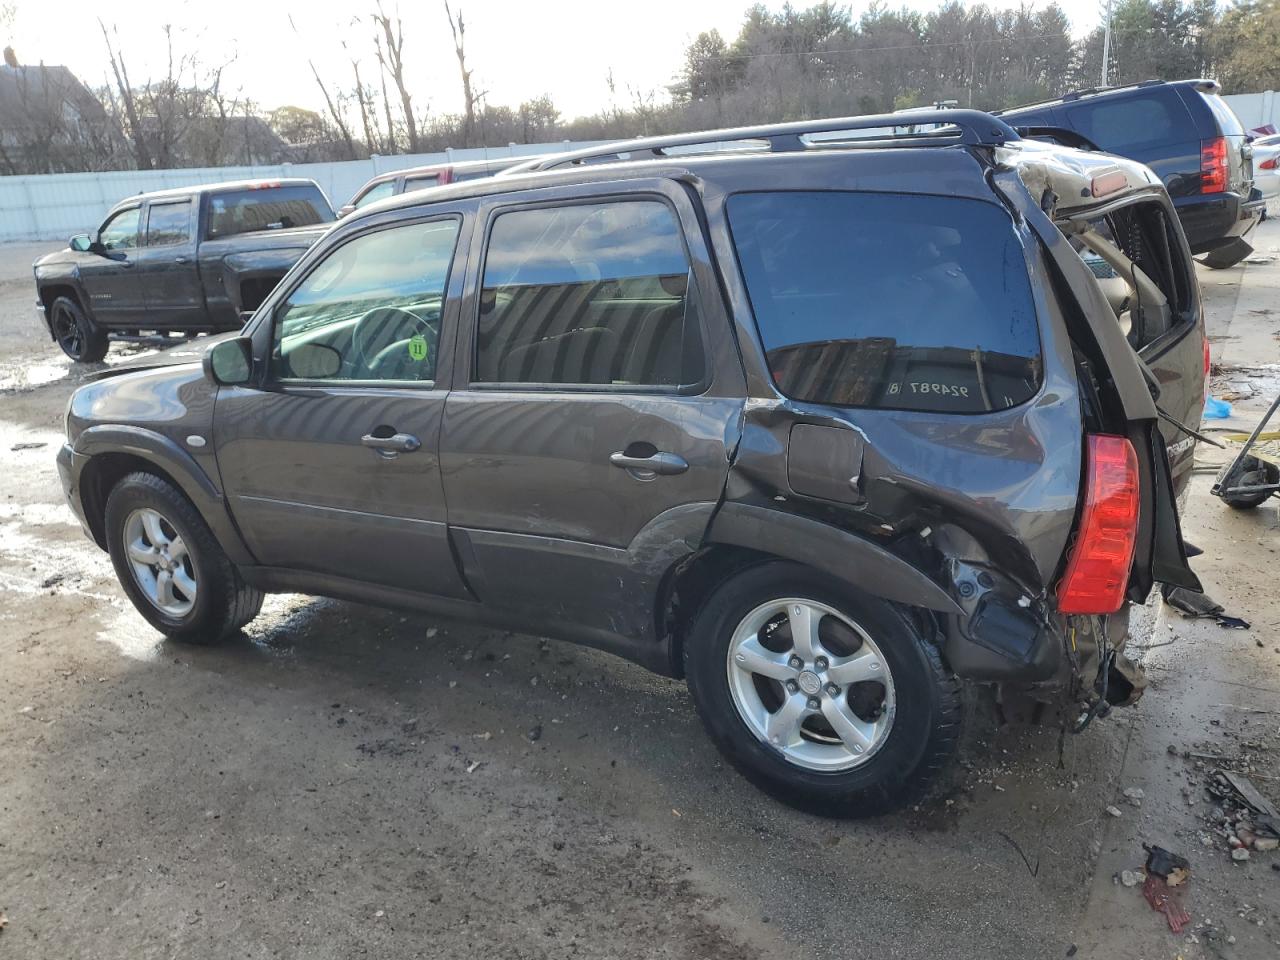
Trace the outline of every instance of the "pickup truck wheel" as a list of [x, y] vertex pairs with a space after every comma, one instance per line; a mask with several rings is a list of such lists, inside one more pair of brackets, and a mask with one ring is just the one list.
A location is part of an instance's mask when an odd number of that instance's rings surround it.
[[89, 319], [76, 301], [69, 297], [64, 296], [56, 299], [50, 307], [50, 327], [56, 341], [65, 354], [75, 362], [96, 363], [103, 359], [109, 347], [107, 334]]
[[960, 732], [961, 699], [959, 685], [907, 611], [796, 564], [778, 561], [751, 567], [715, 589], [695, 618], [685, 648], [686, 674], [695, 705], [711, 738], [730, 763], [756, 785], [790, 805], [829, 817], [866, 817], [894, 810], [920, 797], [954, 751]]
[[256, 616], [262, 606], [263, 593], [246, 585], [197, 511], [180, 491], [164, 480], [147, 472], [130, 473], [113, 488], [107, 500], [105, 519], [109, 552], [119, 580], [135, 607], [150, 624], [171, 639], [196, 643], [213, 643], [229, 637]]

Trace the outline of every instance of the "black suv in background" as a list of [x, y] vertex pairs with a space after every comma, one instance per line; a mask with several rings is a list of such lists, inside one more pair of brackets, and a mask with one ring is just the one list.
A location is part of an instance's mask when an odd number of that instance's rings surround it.
[[1024, 139], [991, 115], [959, 110], [911, 116], [910, 125], [941, 124], [927, 134], [893, 136], [903, 117], [837, 119], [676, 136], [548, 157], [539, 171], [403, 194], [346, 217], [292, 269], [239, 336], [213, 345], [202, 362], [116, 374], [75, 392], [58, 461], [67, 497], [141, 614], [170, 638], [204, 643], [229, 636], [256, 616], [266, 591], [301, 592], [425, 610], [601, 647], [669, 676], [686, 677], [707, 731], [738, 770], [786, 800], [828, 813], [865, 816], [917, 797], [958, 743], [961, 677], [1097, 715], [1142, 693], [1141, 670], [1124, 656], [1129, 603], [1142, 603], [1156, 580], [1198, 589], [1180, 538], [1175, 489], [1190, 474], [1194, 439], [1168, 421], [1198, 423], [1204, 390], [1204, 328], [1188, 251], [1164, 186], [1140, 163]]
[[1245, 130], [1227, 103], [1220, 96], [1217, 81], [1201, 79], [1173, 82], [1147, 81], [1129, 86], [1091, 89], [1069, 93], [1056, 100], [1004, 110], [997, 115], [1029, 135], [1065, 130], [1101, 150], [1138, 160], [1159, 174], [1174, 202], [1193, 254], [1206, 254], [1203, 263], [1223, 269], [1246, 257], [1253, 249], [1243, 238], [1260, 220], [1266, 204], [1253, 188], [1252, 156]]

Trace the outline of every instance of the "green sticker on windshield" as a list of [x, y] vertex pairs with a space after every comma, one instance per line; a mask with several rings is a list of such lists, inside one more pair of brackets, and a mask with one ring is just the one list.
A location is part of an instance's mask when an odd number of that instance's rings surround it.
[[427, 357], [428, 351], [428, 345], [424, 336], [420, 335], [414, 335], [408, 342], [408, 351], [411, 358], [416, 361], [422, 361]]

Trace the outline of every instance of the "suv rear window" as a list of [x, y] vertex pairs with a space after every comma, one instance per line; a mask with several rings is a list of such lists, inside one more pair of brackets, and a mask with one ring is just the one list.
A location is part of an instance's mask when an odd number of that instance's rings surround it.
[[255, 231], [301, 227], [332, 221], [334, 216], [326, 200], [317, 187], [308, 185], [290, 185], [212, 194], [209, 199], [209, 215], [208, 238], [220, 238]]
[[736, 194], [728, 202], [728, 219], [773, 378], [782, 392], [797, 400], [838, 405], [967, 413], [1006, 409], [1034, 396], [1041, 379], [1040, 345], [1036, 315], [1023, 251], [1009, 216], [993, 203], [952, 197], [844, 192], [779, 192]]
[[1219, 95], [1204, 93], [1199, 94], [1213, 115], [1223, 136], [1234, 136], [1243, 135], [1245, 131], [1242, 124], [1229, 105]]

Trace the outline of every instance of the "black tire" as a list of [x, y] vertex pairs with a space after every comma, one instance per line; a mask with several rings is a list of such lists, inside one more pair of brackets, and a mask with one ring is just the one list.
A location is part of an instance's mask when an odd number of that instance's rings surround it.
[[[710, 737], [727, 760], [752, 783], [787, 804], [825, 817], [858, 818], [888, 813], [920, 798], [946, 765], [960, 738], [962, 711], [961, 687], [906, 609], [865, 594], [833, 578], [792, 562], [772, 561], [742, 571], [716, 588], [696, 615], [684, 647], [685, 670], [694, 703]], [[735, 629], [751, 611], [778, 597], [818, 601], [863, 627], [875, 640], [891, 674], [897, 710], [881, 746], [858, 766], [838, 772], [819, 772], [794, 764], [750, 729], [736, 708], [728, 677], [729, 646]]]
[[[1267, 485], [1280, 483], [1280, 466], [1251, 456], [1246, 458], [1243, 471], [1236, 482], [1231, 486], [1242, 486]], [[1242, 510], [1254, 509], [1272, 497], [1272, 492], [1264, 491], [1255, 493], [1245, 493], [1223, 496], [1223, 500], [1231, 509]]]
[[63, 296], [55, 299], [49, 308], [50, 328], [56, 341], [65, 354], [74, 361], [84, 363], [98, 363], [105, 357], [109, 344], [107, 333], [91, 321], [77, 302], [71, 297]]
[[[149, 623], [170, 639], [184, 642], [206, 644], [219, 642], [234, 634], [257, 615], [263, 602], [262, 592], [245, 584], [234, 564], [228, 558], [199, 513], [179, 490], [156, 475], [136, 471], [119, 481], [108, 496], [105, 513], [105, 528], [109, 551], [119, 581], [135, 607]], [[186, 614], [176, 617], [161, 609], [142, 587], [127, 552], [125, 527], [132, 513], [145, 508], [155, 511], [185, 544], [192, 574], [197, 585], [194, 601]]]

